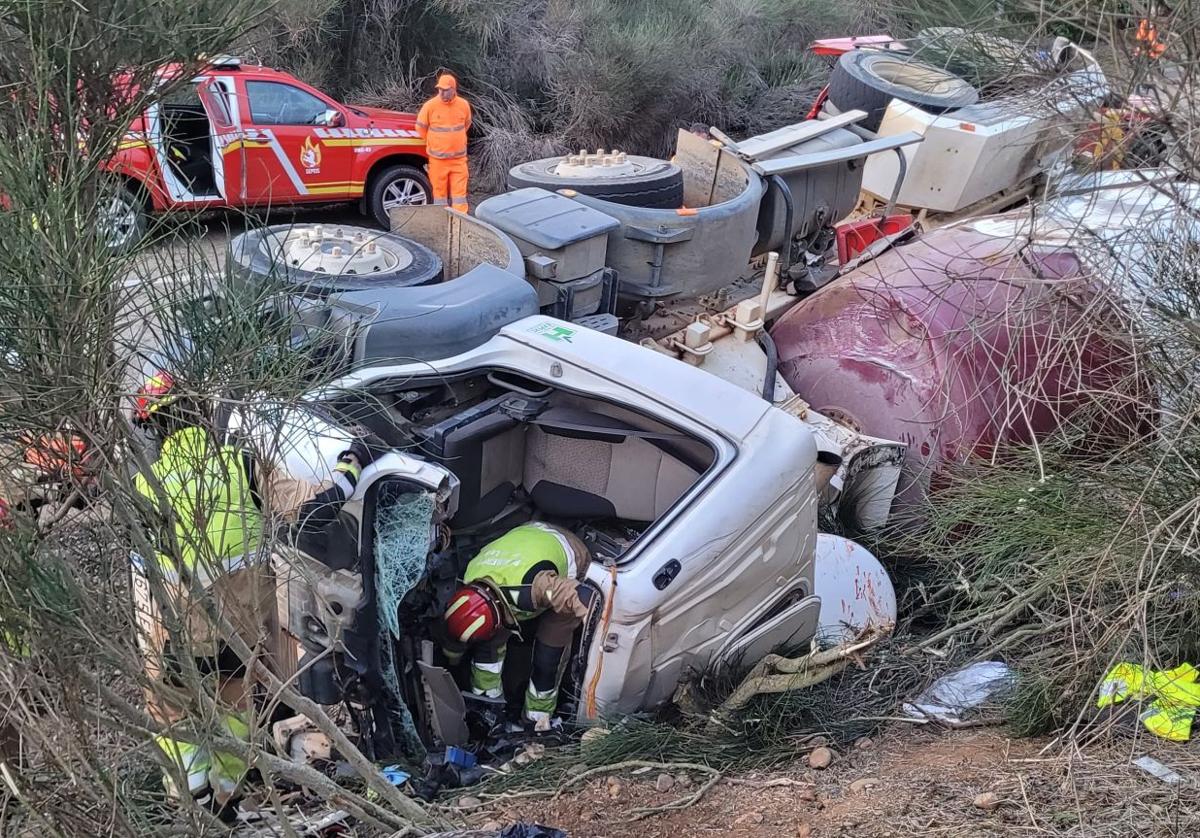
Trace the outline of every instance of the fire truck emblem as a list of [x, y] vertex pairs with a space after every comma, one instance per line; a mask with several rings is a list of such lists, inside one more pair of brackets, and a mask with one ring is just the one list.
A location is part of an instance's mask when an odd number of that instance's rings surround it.
[[306, 174], [319, 174], [322, 154], [320, 144], [314, 143], [311, 137], [307, 137], [302, 146], [299, 159], [301, 165], [304, 169]]

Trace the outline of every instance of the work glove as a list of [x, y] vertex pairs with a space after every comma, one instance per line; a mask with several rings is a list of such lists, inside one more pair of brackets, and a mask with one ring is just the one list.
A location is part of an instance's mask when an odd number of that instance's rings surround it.
[[597, 592], [591, 585], [579, 584], [576, 589], [576, 595], [584, 607], [590, 608], [592, 600]]
[[373, 453], [367, 445], [360, 440], [354, 440], [346, 451], [344, 451], [339, 455], [339, 459], [348, 455], [353, 455], [360, 465], [364, 467], [373, 462], [375, 458]]

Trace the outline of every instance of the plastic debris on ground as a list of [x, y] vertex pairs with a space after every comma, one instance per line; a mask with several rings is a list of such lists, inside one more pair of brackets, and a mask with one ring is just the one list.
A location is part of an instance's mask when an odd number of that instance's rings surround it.
[[408, 782], [411, 777], [409, 773], [401, 769], [399, 766], [391, 765], [381, 769], [381, 773], [385, 780], [391, 785], [399, 787]]
[[1006, 664], [999, 662], [979, 662], [962, 668], [941, 677], [913, 701], [903, 705], [903, 711], [908, 717], [934, 720], [953, 727], [971, 724], [979, 720], [968, 718], [970, 711], [978, 711], [1011, 689], [1015, 681], [1014, 674]]
[[1176, 772], [1154, 758], [1147, 756], [1143, 756], [1133, 760], [1132, 764], [1137, 767], [1168, 784], [1175, 785], [1183, 783], [1185, 779]]
[[391, 694], [394, 711], [400, 727], [404, 732], [404, 747], [408, 753], [419, 759], [425, 752], [414, 723], [403, 699], [391, 654], [391, 639], [400, 637], [398, 610], [399, 603], [420, 579], [425, 570], [430, 547], [435, 501], [430, 493], [405, 491], [397, 487], [385, 486], [379, 496], [375, 518], [376, 597], [379, 622], [385, 636], [381, 645], [381, 663], [386, 684]]

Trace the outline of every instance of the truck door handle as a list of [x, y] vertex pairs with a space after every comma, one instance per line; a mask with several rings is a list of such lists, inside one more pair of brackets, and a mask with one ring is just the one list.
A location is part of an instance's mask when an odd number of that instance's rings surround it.
[[665, 589], [677, 576], [681, 570], [681, 564], [677, 559], [672, 559], [662, 566], [654, 576], [652, 582], [655, 588], [661, 591]]

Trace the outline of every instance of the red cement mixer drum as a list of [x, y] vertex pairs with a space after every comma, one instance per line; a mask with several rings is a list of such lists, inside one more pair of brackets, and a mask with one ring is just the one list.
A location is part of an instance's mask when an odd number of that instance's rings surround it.
[[790, 386], [816, 409], [865, 433], [904, 442], [909, 448], [898, 503], [903, 507], [919, 501], [946, 463], [964, 461], [971, 453], [990, 457], [1000, 443], [1026, 443], [1045, 436], [1086, 405], [1091, 435], [1145, 426], [1148, 388], [1132, 361], [1129, 325], [1118, 303], [1102, 293], [1072, 249], [1031, 244], [1026, 238], [998, 238], [966, 228], [942, 228], [889, 252], [838, 279], [782, 316], [771, 332], [779, 352], [779, 370]]

